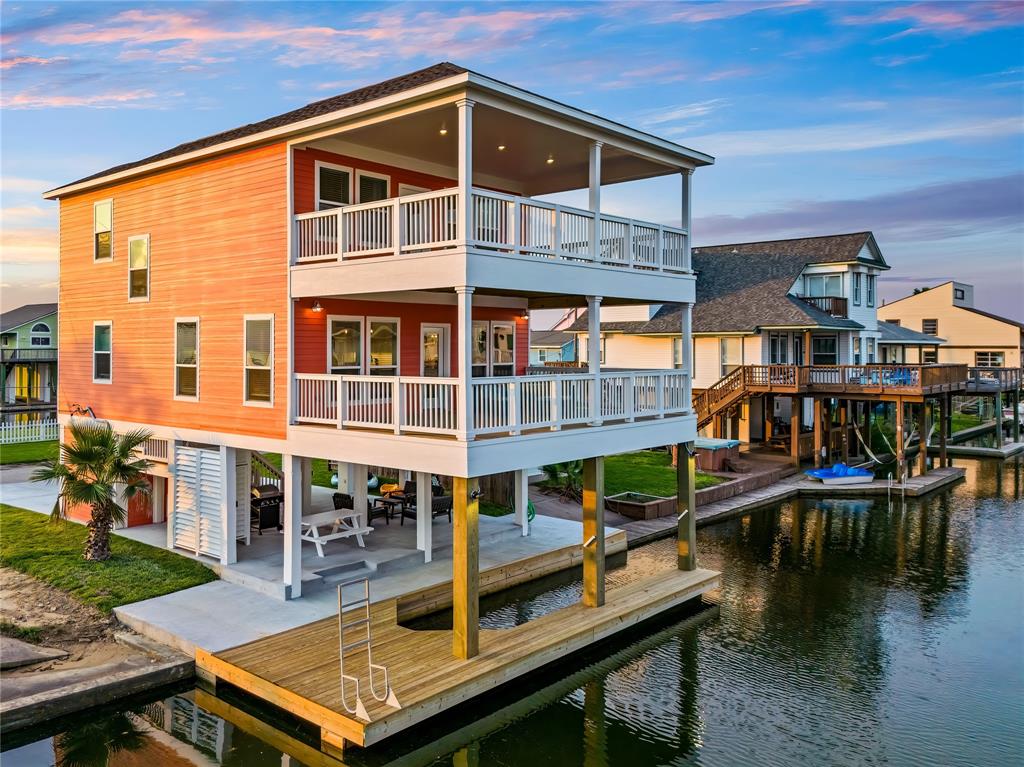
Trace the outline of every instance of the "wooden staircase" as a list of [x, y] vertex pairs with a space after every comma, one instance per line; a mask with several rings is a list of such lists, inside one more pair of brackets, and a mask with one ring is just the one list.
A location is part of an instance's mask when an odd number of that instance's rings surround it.
[[254, 450], [250, 453], [251, 463], [251, 483], [254, 487], [266, 484], [272, 484], [277, 486], [277, 488], [283, 492], [284, 488], [284, 477], [283, 472], [268, 461], [258, 452]]
[[726, 410], [749, 394], [746, 384], [745, 367], [741, 365], [706, 389], [694, 396], [693, 403], [694, 409], [697, 415], [697, 426], [698, 430], [710, 423], [716, 415]]

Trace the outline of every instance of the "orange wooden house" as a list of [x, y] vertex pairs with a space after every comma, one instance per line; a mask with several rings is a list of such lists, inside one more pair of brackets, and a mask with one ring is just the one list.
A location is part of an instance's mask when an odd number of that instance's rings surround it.
[[[684, 303], [679, 329], [689, 350], [688, 321], [696, 283], [690, 267], [690, 181], [693, 170], [714, 161], [707, 155], [445, 62], [103, 171], [46, 193], [60, 202], [60, 419], [85, 411], [121, 430], [144, 426], [153, 433], [144, 453], [153, 461], [154, 500], [133, 506], [129, 524], [166, 525], [166, 544], [232, 566], [244, 559], [250, 532], [250, 486], [276, 480], [283, 490], [283, 570], [277, 570], [284, 597], [300, 596], [313, 457], [338, 463], [339, 484], [365, 509], [365, 466], [396, 466], [428, 496], [433, 475], [456, 477], [455, 515], [475, 498], [475, 477], [516, 472], [516, 519], [526, 530], [525, 472], [539, 465], [687, 441], [695, 437], [687, 359], [679, 368], [634, 372], [601, 369], [597, 348], [601, 306]], [[592, 322], [590, 368], [540, 376], [527, 371], [530, 310], [587, 306]], [[602, 186], [674, 175], [679, 226], [628, 219], [601, 211]], [[431, 509], [420, 503], [409, 544], [431, 556]], [[587, 190], [587, 208], [559, 205], [543, 197], [568, 190]], [[267, 452], [283, 455], [279, 477], [262, 457]]]

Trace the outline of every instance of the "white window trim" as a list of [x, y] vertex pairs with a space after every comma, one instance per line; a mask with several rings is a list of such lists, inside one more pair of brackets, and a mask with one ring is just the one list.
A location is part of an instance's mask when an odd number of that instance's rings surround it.
[[[510, 326], [512, 330], [512, 360], [511, 364], [513, 369], [511, 376], [515, 376], [517, 357], [517, 324], [514, 318], [510, 320], [491, 320], [488, 324], [488, 376], [494, 377], [493, 370], [495, 365], [494, 358], [495, 349], [494, 344], [494, 332], [495, 326]], [[601, 361], [603, 364], [604, 344], [602, 339], [602, 357]], [[496, 363], [504, 365], [509, 363]]]
[[[99, 384], [108, 385], [113, 383], [113, 324], [111, 320], [93, 321], [92, 346], [92, 357], [91, 361], [92, 369], [92, 383]], [[110, 351], [105, 353], [109, 354], [110, 362], [110, 375], [108, 379], [97, 379], [96, 374], [96, 366], [95, 364], [97, 351], [95, 346], [96, 342], [95, 329], [103, 326], [109, 327]]]
[[374, 178], [387, 181], [387, 191], [386, 198], [390, 198], [392, 185], [391, 180], [391, 176], [374, 172], [362, 170], [357, 170], [355, 176], [355, 193], [356, 197], [355, 202], [357, 204], [361, 203], [360, 188], [359, 180], [363, 177]]
[[[128, 301], [131, 303], [146, 303], [150, 301], [150, 283], [151, 257], [150, 234], [145, 234], [132, 236], [128, 238]], [[146, 295], [143, 297], [133, 297], [131, 294], [131, 277], [133, 271], [139, 271], [139, 269], [133, 269], [131, 265], [131, 248], [133, 241], [144, 240], [146, 243]]]
[[333, 368], [338, 367], [332, 364], [332, 327], [333, 321], [359, 322], [360, 327], [360, 356], [358, 373], [343, 373], [338, 375], [364, 375], [366, 370], [366, 325], [364, 316], [352, 315], [328, 315], [326, 330], [326, 370], [328, 374], [333, 374]]
[[876, 295], [876, 282], [875, 275], [871, 274], [867, 274], [865, 279], [866, 281], [866, 306], [869, 308], [874, 308], [876, 303], [877, 296]]
[[395, 376], [401, 375], [401, 319], [397, 317], [373, 316], [367, 316], [365, 319], [364, 332], [365, 343], [363, 353], [364, 368], [367, 375], [370, 375], [372, 370], [370, 349], [371, 337], [371, 324], [375, 322], [382, 323], [393, 323], [396, 327], [396, 354], [393, 366], [381, 366], [383, 367], [395, 367]]
[[[198, 402], [200, 397], [200, 367], [201, 355], [200, 348], [201, 344], [200, 337], [200, 317], [176, 317], [174, 321], [173, 368], [172, 392], [174, 400], [188, 402]], [[194, 366], [196, 371], [196, 396], [177, 394], [177, 371], [179, 367], [194, 367], [190, 365], [179, 364], [177, 360], [178, 352], [178, 339], [177, 328], [179, 323], [194, 323], [196, 327], [196, 361]], [[244, 373], [243, 375], [243, 388], [244, 386]]]
[[425, 358], [423, 352], [423, 342], [424, 332], [426, 328], [440, 327], [445, 328], [445, 342], [443, 346], [443, 353], [439, 362], [439, 367], [447, 369], [448, 373], [439, 378], [451, 377], [451, 323], [437, 322], [421, 322], [419, 334], [419, 355], [420, 363], [419, 368], [421, 377], [425, 377]]
[[862, 302], [863, 289], [862, 278], [862, 273], [858, 272], [852, 272], [852, 294], [853, 304], [856, 306], [861, 306]]
[[[492, 334], [490, 322], [486, 320], [472, 320], [470, 324], [473, 344], [475, 341], [475, 326], [483, 325], [486, 329], [485, 350], [485, 359], [483, 365], [485, 369], [482, 376], [477, 376], [484, 378], [491, 377], [491, 362], [490, 345]], [[472, 363], [470, 372], [472, 378], [472, 367], [477, 367], [479, 363]], [[422, 347], [422, 328], [420, 343]], [[472, 359], [472, 349], [471, 351], [471, 361]], [[421, 361], [421, 371], [422, 369], [422, 359]]]
[[341, 165], [324, 161], [317, 160], [314, 164], [314, 209], [318, 211], [321, 210], [320, 205], [321, 200], [320, 189], [320, 168], [324, 167], [348, 173], [349, 197], [350, 203], [337, 203], [341, 205], [350, 204], [354, 197], [354, 186], [355, 173], [351, 167]]
[[[114, 260], [114, 224], [114, 202], [112, 198], [95, 201], [93, 205], [93, 234], [92, 238], [93, 254], [93, 259], [94, 263], [112, 263]], [[100, 258], [97, 256], [96, 235], [98, 233], [96, 229], [96, 208], [101, 205], [107, 203], [110, 205], [110, 230], [111, 245], [109, 258]]]
[[[275, 393], [274, 378], [275, 348], [275, 318], [273, 314], [245, 314], [243, 318], [242, 336], [243, 340], [242, 347], [243, 366], [242, 385], [242, 400], [243, 406], [251, 407], [270, 408], [274, 406]], [[269, 320], [271, 324], [269, 369], [270, 373], [270, 402], [265, 402], [247, 399], [246, 378], [246, 371], [250, 368], [247, 364], [247, 348], [246, 327], [249, 320]], [[262, 367], [254, 367], [251, 369], [265, 369]]]
[[[30, 347], [40, 349], [52, 348], [53, 330], [47, 322], [37, 321], [33, 323], [29, 336], [29, 343]], [[36, 344], [32, 342], [38, 338], [46, 338], [47, 344]], [[42, 325], [48, 328], [46, 332], [34, 330], [37, 325]]]

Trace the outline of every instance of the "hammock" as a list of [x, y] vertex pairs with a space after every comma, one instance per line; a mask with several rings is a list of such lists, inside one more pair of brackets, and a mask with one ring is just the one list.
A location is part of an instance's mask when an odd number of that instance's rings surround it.
[[[857, 438], [864, 450], [866, 455], [870, 457], [873, 462], [880, 465], [883, 463], [871, 450], [864, 440], [858, 428], [854, 428], [854, 432]], [[886, 441], [888, 445], [888, 440], [886, 440]], [[884, 439], [884, 432], [883, 437]]]

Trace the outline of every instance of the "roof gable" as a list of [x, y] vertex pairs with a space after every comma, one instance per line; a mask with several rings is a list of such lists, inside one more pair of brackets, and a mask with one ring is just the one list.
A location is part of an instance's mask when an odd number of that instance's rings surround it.
[[8, 332], [13, 331], [22, 326], [40, 319], [57, 312], [58, 303], [44, 303], [42, 304], [29, 304], [4, 312], [0, 317], [0, 332]]

